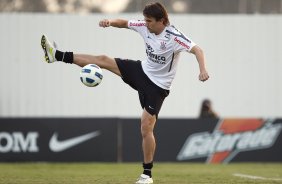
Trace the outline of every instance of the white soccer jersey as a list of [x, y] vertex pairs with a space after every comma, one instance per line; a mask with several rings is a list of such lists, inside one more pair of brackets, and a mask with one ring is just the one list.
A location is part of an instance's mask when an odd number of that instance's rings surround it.
[[149, 30], [147, 29], [145, 21], [135, 20], [130, 20], [127, 27], [139, 33], [144, 39], [147, 57], [145, 61], [142, 61], [142, 67], [145, 73], [155, 84], [164, 89], [169, 90], [172, 82], [175, 76], [179, 57], [179, 53], [182, 51], [186, 51], [190, 52], [191, 48], [196, 45], [193, 41], [184, 35], [173, 26], [167, 26], [163, 31], [163, 32], [158, 35], [149, 32]]

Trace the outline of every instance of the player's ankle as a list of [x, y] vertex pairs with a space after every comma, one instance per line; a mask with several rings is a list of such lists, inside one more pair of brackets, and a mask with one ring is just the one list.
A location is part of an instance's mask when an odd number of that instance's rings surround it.
[[146, 176], [152, 177], [152, 171], [151, 171], [153, 167], [153, 162], [149, 162], [151, 163], [143, 163], [143, 167], [144, 169], [143, 174], [148, 175]]
[[57, 61], [61, 61], [63, 62], [72, 64], [73, 62], [73, 52], [64, 52], [57, 50], [56, 49], [55, 56], [55, 57]]

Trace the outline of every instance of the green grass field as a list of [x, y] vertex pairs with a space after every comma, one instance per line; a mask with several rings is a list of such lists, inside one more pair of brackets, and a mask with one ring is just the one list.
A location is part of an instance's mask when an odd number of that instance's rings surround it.
[[[133, 184], [135, 180], [142, 171], [140, 163], [123, 163], [119, 164], [107, 163], [0, 163], [0, 183], [3, 184]], [[260, 183], [267, 184], [282, 183], [282, 164], [268, 164], [257, 163], [217, 165], [198, 164], [188, 163], [155, 163], [153, 172], [154, 184], [220, 184], [251, 183]], [[242, 175], [238, 176], [233, 175], [237, 173]]]

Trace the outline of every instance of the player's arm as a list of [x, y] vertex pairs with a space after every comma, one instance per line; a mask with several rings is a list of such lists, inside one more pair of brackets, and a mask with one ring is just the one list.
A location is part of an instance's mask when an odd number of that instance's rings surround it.
[[120, 28], [128, 28], [128, 20], [120, 19], [114, 19], [108, 20], [110, 19], [103, 19], [105, 20], [101, 20], [99, 23], [99, 26], [102, 27], [111, 27], [109, 26]]
[[193, 46], [191, 50], [189, 51], [195, 55], [199, 65], [200, 72], [199, 76], [199, 80], [204, 82], [204, 81], [208, 80], [209, 76], [206, 69], [205, 62], [205, 56], [203, 51], [199, 46], [195, 45], [196, 46]]

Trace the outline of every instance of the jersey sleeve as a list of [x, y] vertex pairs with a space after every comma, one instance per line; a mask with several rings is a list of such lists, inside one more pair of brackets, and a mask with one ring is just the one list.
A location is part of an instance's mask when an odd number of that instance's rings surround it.
[[141, 20], [129, 20], [128, 23], [128, 28], [137, 32], [141, 34], [142, 35], [143, 35], [147, 28], [146, 25], [145, 21]]
[[174, 46], [176, 52], [179, 52], [186, 51], [190, 52], [192, 48], [193, 47], [197, 44], [195, 43], [191, 40], [191, 39], [187, 37], [183, 34], [178, 34], [180, 35], [175, 35], [174, 40], [175, 45]]

